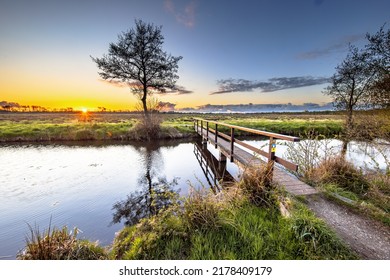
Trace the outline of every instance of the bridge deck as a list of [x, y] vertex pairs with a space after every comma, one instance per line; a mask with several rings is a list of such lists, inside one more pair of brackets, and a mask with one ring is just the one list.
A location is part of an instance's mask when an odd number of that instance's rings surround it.
[[[276, 183], [285, 188], [286, 191], [294, 195], [307, 195], [314, 194], [318, 192], [317, 190], [301, 181], [293, 175], [287, 172], [281, 168], [275, 165], [273, 179]], [[237, 164], [243, 167], [248, 166], [260, 166], [261, 164], [265, 164], [265, 162], [253, 154], [248, 152], [236, 145], [235, 144], [233, 155], [233, 161]], [[223, 138], [218, 136], [217, 141], [217, 145], [222, 154], [224, 154], [227, 158], [231, 158], [230, 151], [231, 143]], [[208, 141], [214, 145], [215, 145], [215, 134], [210, 131], [208, 133]], [[204, 128], [202, 133], [200, 126], [197, 133], [205, 139], [207, 138], [207, 133]]]

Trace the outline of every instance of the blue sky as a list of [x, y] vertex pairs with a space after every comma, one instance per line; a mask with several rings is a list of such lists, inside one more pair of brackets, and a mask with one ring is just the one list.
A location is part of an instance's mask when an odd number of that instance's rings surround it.
[[[390, 1], [380, 0], [292, 0], [224, 1], [208, 0], [169, 0], [135, 1], [129, 0], [99, 1], [50, 1], [0, 0], [0, 99], [25, 104], [36, 104], [52, 107], [99, 107], [132, 109], [137, 101], [128, 89], [107, 84], [99, 80], [98, 70], [89, 56], [99, 57], [106, 53], [110, 42], [115, 42], [118, 34], [134, 26], [134, 20], [139, 19], [163, 26], [162, 31], [165, 38], [164, 49], [173, 55], [183, 57], [179, 64], [179, 85], [192, 92], [191, 94], [157, 96], [161, 101], [175, 103], [177, 108], [192, 107], [208, 104], [287, 103], [300, 104], [308, 102], [323, 103], [331, 101], [320, 92], [327, 86], [326, 81], [334, 72], [334, 68], [345, 56], [349, 42], [362, 47], [365, 43], [364, 37], [367, 32], [374, 33], [386, 22], [390, 22]], [[211, 94], [225, 91], [227, 82], [232, 92]]]

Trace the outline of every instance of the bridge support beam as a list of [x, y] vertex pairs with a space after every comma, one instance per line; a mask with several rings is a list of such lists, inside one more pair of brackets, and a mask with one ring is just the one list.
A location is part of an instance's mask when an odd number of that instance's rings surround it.
[[225, 155], [220, 151], [219, 154], [219, 161], [222, 162], [226, 162], [227, 159]]
[[203, 149], [207, 149], [207, 139], [203, 138], [202, 143], [202, 145]]

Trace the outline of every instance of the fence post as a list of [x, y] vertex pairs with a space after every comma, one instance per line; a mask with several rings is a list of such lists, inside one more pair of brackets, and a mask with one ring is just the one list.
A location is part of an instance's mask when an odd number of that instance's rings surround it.
[[272, 181], [274, 170], [275, 158], [276, 146], [275, 139], [274, 141], [273, 137], [270, 137], [269, 144], [268, 164], [270, 169], [270, 171], [269, 169], [271, 179]]
[[231, 137], [230, 142], [231, 140], [230, 155], [230, 161], [232, 162], [234, 161], [233, 157], [234, 151], [234, 128], [231, 128]]

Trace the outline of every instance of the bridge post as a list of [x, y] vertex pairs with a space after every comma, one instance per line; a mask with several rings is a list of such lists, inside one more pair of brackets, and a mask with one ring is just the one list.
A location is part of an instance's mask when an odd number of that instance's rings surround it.
[[271, 181], [273, 177], [275, 160], [276, 145], [275, 141], [273, 137], [270, 137], [269, 144], [268, 162], [269, 167], [270, 169], [270, 171]]
[[219, 147], [217, 145], [218, 131], [218, 124], [215, 124], [215, 148]]
[[234, 152], [234, 128], [231, 128], [231, 137], [230, 142], [231, 140], [230, 155], [230, 161], [233, 162], [234, 160], [233, 156]]
[[209, 123], [210, 122], [206, 121], [206, 128], [207, 126], [206, 135], [206, 139], [208, 142], [209, 138]]
[[219, 162], [226, 162], [226, 157], [220, 150], [219, 155]]

